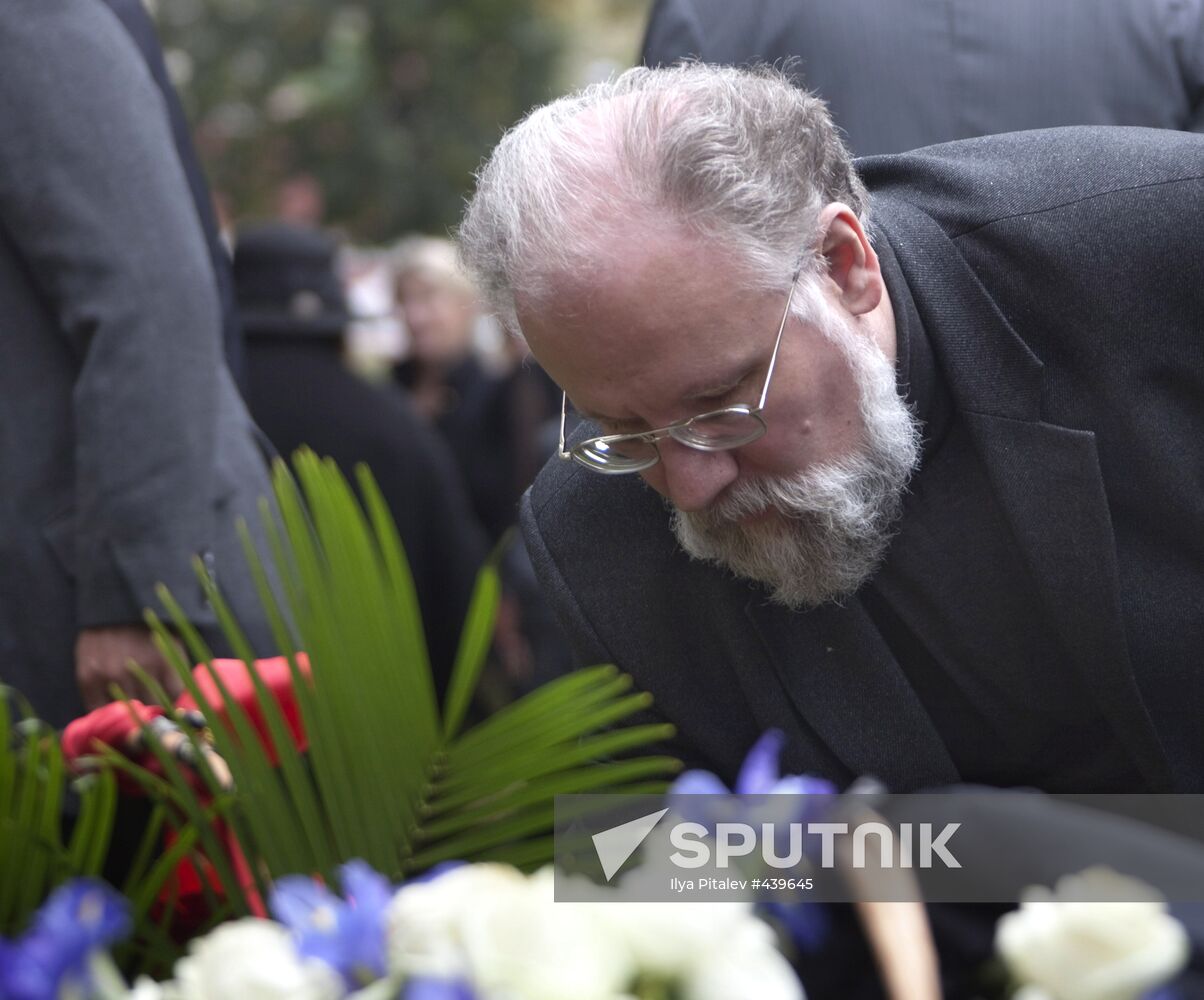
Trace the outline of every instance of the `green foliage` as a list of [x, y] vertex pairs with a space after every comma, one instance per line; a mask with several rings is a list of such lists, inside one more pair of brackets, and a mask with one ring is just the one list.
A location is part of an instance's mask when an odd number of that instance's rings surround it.
[[[21, 720], [14, 725], [9, 706], [17, 707], [18, 697], [11, 689], [0, 687], [0, 935], [11, 936], [24, 929], [28, 919], [54, 887], [72, 877], [100, 874], [111, 837], [116, 803], [116, 781], [110, 772], [92, 774], [73, 780], [66, 768], [57, 733], [33, 717], [27, 705], [20, 706]], [[64, 802], [69, 794], [77, 797], [77, 815], [69, 835], [64, 835]]]
[[[59, 884], [78, 877], [102, 877], [111, 845], [118, 806], [117, 773], [123, 773], [145, 783], [154, 783], [162, 801], [178, 804], [169, 784], [133, 764], [117, 750], [97, 746], [97, 757], [76, 762], [90, 767], [86, 774], [73, 776], [66, 763], [57, 732], [33, 716], [30, 708], [13, 689], [0, 686], [0, 936], [13, 937], [26, 930], [34, 913]], [[147, 970], [166, 971], [179, 952], [179, 945], [170, 935], [171, 905], [154, 910], [165, 884], [183, 859], [195, 857], [200, 832], [209, 833], [214, 809], [202, 810], [190, 821], [188, 809], [160, 805], [155, 808], [126, 870], [121, 891], [129, 899], [135, 933], [118, 951], [123, 961]], [[210, 909], [213, 922], [240, 911], [214, 898]], [[175, 836], [170, 850], [161, 850], [162, 834], [169, 824]], [[10, 708], [21, 717], [15, 723]]]
[[557, 22], [539, 14], [537, 0], [360, 0], [356, 4], [325, 0], [159, 0], [159, 21], [165, 47], [186, 58], [191, 68], [181, 87], [214, 188], [229, 195], [238, 216], [273, 215], [275, 194], [282, 181], [299, 173], [313, 174], [325, 193], [330, 221], [364, 242], [388, 241], [409, 230], [443, 232], [457, 221], [473, 172], [501, 133], [531, 106], [552, 96], [551, 80], [562, 41]]
[[[250, 876], [261, 893], [271, 879], [290, 873], [317, 873], [330, 880], [341, 862], [358, 857], [397, 879], [446, 859], [499, 860], [530, 868], [550, 860], [553, 797], [558, 794], [609, 790], [660, 791], [679, 763], [663, 756], [611, 759], [672, 734], [669, 726], [610, 727], [649, 706], [649, 696], [630, 693], [631, 681], [611, 666], [595, 667], [554, 681], [465, 732], [466, 711], [489, 646], [500, 589], [495, 565], [486, 565], [478, 580], [442, 712], [437, 703], [412, 581], [393, 522], [369, 472], [357, 470], [362, 504], [334, 464], [302, 451], [295, 459], [296, 481], [281, 462], [273, 475], [279, 518], [264, 508], [273, 557], [270, 575], [244, 531], [244, 541], [279, 648], [286, 653], [310, 748], [304, 755], [295, 749], [278, 706], [252, 671], [279, 766], [275, 766], [247, 716], [219, 682], [231, 726], [214, 725], [216, 747], [232, 771], [237, 793], [222, 792], [208, 768], [202, 768], [214, 801], [209, 812], [229, 821], [249, 862]], [[204, 805], [170, 756], [159, 752], [165, 778], [146, 777], [146, 788], [193, 824], [223, 886], [238, 885], [234, 866], [208, 825]], [[233, 648], [245, 662], [254, 658], [240, 629], [204, 571], [197, 571]], [[211, 653], [166, 592], [161, 593], [174, 625], [196, 661], [211, 661]], [[150, 616], [161, 645], [199, 705], [205, 698], [162, 623]], [[311, 677], [305, 678], [296, 660], [302, 648], [309, 657]]]

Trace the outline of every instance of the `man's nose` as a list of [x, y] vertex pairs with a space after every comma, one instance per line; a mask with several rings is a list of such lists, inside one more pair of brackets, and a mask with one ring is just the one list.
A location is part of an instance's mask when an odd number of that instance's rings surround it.
[[660, 462], [644, 473], [646, 481], [673, 504], [679, 510], [686, 512], [700, 511], [711, 505], [718, 497], [738, 476], [739, 470], [735, 456], [731, 451], [709, 452], [692, 448], [668, 438], [658, 442]]

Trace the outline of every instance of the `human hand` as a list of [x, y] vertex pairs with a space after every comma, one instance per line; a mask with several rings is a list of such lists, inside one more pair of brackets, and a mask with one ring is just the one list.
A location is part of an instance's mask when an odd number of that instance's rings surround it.
[[[234, 788], [233, 777], [226, 762], [214, 749], [204, 716], [197, 710], [177, 712], [173, 715], [161, 715], [151, 719], [147, 727], [154, 734], [163, 750], [177, 759], [200, 778], [204, 775], [203, 758], [219, 788], [229, 791]], [[140, 727], [126, 742], [125, 748], [128, 754], [136, 759], [151, 756], [154, 752], [147, 747], [147, 732]], [[197, 732], [195, 742], [185, 734], [185, 726]]]
[[131, 660], [164, 688], [173, 702], [183, 691], [183, 686], [173, 668], [155, 645], [149, 628], [138, 625], [124, 625], [82, 629], [77, 638], [75, 648], [76, 678], [85, 706], [90, 710], [112, 701], [109, 687], [115, 683], [130, 697], [152, 703], [157, 700], [144, 687], [129, 666]]

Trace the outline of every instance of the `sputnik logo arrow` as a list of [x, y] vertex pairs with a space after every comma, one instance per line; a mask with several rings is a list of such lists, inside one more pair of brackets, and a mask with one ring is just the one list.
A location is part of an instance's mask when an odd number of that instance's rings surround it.
[[606, 879], [608, 883], [652, 831], [663, 816], [668, 812], [666, 808], [631, 821], [608, 829], [591, 837]]

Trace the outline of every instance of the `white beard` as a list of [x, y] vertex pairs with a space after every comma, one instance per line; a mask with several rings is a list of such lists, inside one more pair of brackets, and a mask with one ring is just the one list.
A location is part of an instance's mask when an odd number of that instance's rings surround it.
[[[879, 348], [825, 301], [813, 282], [797, 288], [795, 313], [803, 315], [844, 352], [856, 381], [866, 438], [860, 451], [846, 458], [814, 466], [791, 476], [737, 482], [720, 503], [702, 512], [673, 511], [672, 527], [679, 544], [691, 557], [727, 568], [737, 576], [768, 586], [773, 601], [797, 611], [850, 596], [880, 565], [900, 511], [906, 484], [918, 465], [921, 439], [918, 421], [897, 393], [894, 368]], [[778, 513], [753, 523], [739, 520], [768, 510]]]

